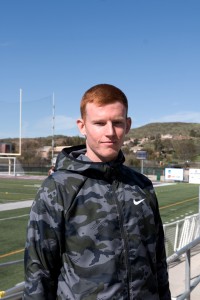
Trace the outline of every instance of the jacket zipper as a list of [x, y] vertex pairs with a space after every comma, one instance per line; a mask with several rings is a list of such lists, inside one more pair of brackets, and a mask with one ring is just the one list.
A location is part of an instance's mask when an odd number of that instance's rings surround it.
[[[127, 273], [127, 277], [128, 295], [128, 299], [130, 299], [130, 287], [131, 271], [129, 267], [128, 254], [128, 244], [127, 235], [124, 228], [123, 223], [124, 225], [124, 219], [122, 209], [120, 204], [116, 196], [115, 199], [114, 198], [116, 204], [119, 216], [119, 220], [122, 237], [122, 238], [124, 242], [125, 256], [125, 260]], [[112, 185], [113, 193], [116, 194], [115, 192], [117, 188], [118, 187], [114, 187], [117, 186], [118, 182], [115, 180]]]

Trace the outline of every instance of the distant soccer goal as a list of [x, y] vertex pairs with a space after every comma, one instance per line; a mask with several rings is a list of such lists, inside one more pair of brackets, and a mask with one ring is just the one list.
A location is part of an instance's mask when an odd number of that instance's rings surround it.
[[0, 157], [0, 174], [7, 175], [14, 175], [15, 177], [16, 173], [16, 157]]

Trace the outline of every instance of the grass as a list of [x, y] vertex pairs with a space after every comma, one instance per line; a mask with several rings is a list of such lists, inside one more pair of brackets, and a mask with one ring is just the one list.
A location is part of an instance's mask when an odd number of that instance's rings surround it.
[[[1, 245], [0, 252], [0, 256], [4, 254], [4, 253], [8, 253], [24, 247], [25, 236], [26, 232], [26, 225], [28, 221], [29, 214], [30, 208], [22, 208], [24, 209], [19, 209], [7, 211], [4, 211], [0, 212], [0, 223], [1, 228], [0, 235]], [[22, 255], [17, 255], [16, 254], [15, 259], [20, 259]]]
[[[0, 255], [0, 264], [12, 261], [17, 261], [23, 259], [24, 249], [28, 219], [30, 208], [22, 208], [24, 209], [19, 209], [7, 211], [0, 212], [0, 238], [1, 242]], [[0, 290], [5, 290], [24, 280], [23, 263], [19, 263], [19, 264], [0, 267]]]
[[155, 188], [156, 194], [159, 202], [160, 212], [163, 223], [167, 223], [172, 222], [176, 220], [181, 219], [188, 215], [192, 215], [198, 213], [199, 207], [199, 184], [178, 183], [178, 184], [163, 186], [159, 186]]
[[[23, 260], [26, 232], [30, 208], [24, 208], [22, 209], [18, 209], [6, 211], [0, 211], [0, 239], [1, 243], [0, 252], [0, 264], [1, 264], [13, 261]], [[41, 180], [12, 179], [8, 178], [0, 178], [0, 204], [11, 202], [21, 201], [28, 200], [33, 200], [37, 191], [37, 190], [41, 183]], [[4, 266], [0, 267], [0, 291], [8, 289], [18, 283], [24, 281], [24, 276], [23, 263], [13, 264], [14, 265]]]
[[0, 181], [0, 204], [3, 203], [13, 202], [17, 201], [30, 200], [34, 199], [37, 190], [41, 183], [41, 180], [34, 180], [28, 179], [30, 180], [22, 179], [13, 179], [1, 178]]
[[[199, 202], [198, 198], [199, 192], [199, 185], [183, 183], [177, 183], [179, 184], [164, 186], [157, 186], [155, 189], [159, 204], [161, 216], [164, 223], [171, 222], [178, 219], [183, 219], [186, 215], [198, 213], [198, 208]], [[24, 208], [22, 209], [18, 209], [6, 211], [0, 211], [0, 239], [1, 243], [0, 252], [0, 264], [8, 262], [22, 260], [26, 235], [26, 231], [30, 208]], [[0, 203], [3, 203], [19, 201], [30, 200], [34, 199], [37, 190], [41, 183], [41, 180], [9, 179], [0, 178]], [[16, 284], [24, 280], [23, 263], [6, 266], [0, 266], [0, 291], [8, 289], [12, 287]]]

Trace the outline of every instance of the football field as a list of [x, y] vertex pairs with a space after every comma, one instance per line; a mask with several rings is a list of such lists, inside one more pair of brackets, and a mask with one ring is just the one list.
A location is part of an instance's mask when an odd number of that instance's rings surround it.
[[[23, 269], [23, 256], [25, 241], [26, 231], [30, 207], [26, 207], [10, 210], [0, 211], [0, 240], [1, 244], [0, 251], [0, 291], [5, 290], [24, 280]], [[155, 189], [159, 204], [161, 216], [163, 223], [168, 223], [182, 219], [186, 216], [192, 215], [198, 213], [199, 209], [199, 185], [196, 184], [180, 183], [169, 185], [155, 185]], [[0, 178], [0, 204], [11, 203], [20, 201], [21, 202], [34, 199], [36, 193], [43, 179], [7, 178]]]
[[[0, 291], [5, 290], [24, 280], [23, 269], [23, 256], [25, 241], [26, 234], [26, 230], [30, 208], [29, 206], [24, 208], [10, 210], [0, 211], [0, 241], [1, 245], [0, 250]], [[33, 200], [38, 189], [42, 181], [38, 179], [5, 178], [4, 178], [0, 178], [0, 205], [5, 204], [17, 202], [22, 202], [29, 200]], [[11, 265], [10, 262], [14, 262]]]
[[158, 200], [160, 211], [161, 216], [163, 223], [169, 223], [178, 220], [182, 219], [187, 216], [195, 214], [199, 212], [199, 184], [179, 183], [175, 183], [177, 184], [167, 185], [155, 186], [155, 189]]

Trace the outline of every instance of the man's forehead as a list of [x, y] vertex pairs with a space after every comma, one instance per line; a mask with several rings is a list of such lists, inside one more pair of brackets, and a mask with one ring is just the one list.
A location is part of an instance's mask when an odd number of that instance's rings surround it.
[[124, 108], [126, 111], [126, 108], [124, 104], [119, 101], [115, 101], [117, 102], [104, 103], [88, 102], [86, 105], [86, 109], [88, 108], [92, 108], [90, 107], [94, 108], [94, 107], [98, 109], [99, 110], [103, 110], [107, 107], [118, 108]]
[[127, 115], [126, 114], [126, 109], [122, 104], [121, 106], [115, 105], [114, 106], [110, 104], [111, 105], [91, 106], [90, 104], [86, 110], [86, 117], [92, 119], [108, 119], [119, 120], [126, 119]]

